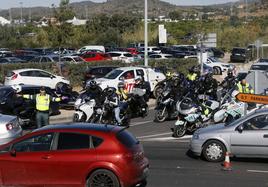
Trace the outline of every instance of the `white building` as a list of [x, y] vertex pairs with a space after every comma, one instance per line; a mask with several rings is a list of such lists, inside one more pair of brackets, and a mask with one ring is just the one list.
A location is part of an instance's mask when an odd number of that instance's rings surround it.
[[85, 25], [87, 21], [87, 20], [78, 19], [75, 17], [71, 20], [67, 20], [66, 22], [71, 24], [74, 25], [78, 26], [79, 25]]
[[11, 23], [11, 22], [3, 17], [0, 16], [0, 25], [3, 25], [1, 26], [6, 25], [12, 24]]

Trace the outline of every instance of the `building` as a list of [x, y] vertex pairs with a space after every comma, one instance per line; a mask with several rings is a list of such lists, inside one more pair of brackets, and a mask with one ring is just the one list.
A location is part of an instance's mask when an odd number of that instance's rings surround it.
[[0, 25], [3, 25], [1, 26], [6, 25], [12, 24], [11, 23], [11, 22], [3, 17], [0, 16]]
[[87, 20], [77, 19], [76, 17], [72, 18], [74, 19], [68, 20], [66, 22], [76, 26], [82, 25], [86, 25]]

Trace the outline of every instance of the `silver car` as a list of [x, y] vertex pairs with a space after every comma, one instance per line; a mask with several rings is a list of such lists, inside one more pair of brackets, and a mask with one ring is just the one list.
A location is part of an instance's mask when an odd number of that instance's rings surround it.
[[190, 149], [194, 154], [198, 156], [202, 156], [208, 161], [212, 162], [216, 162], [223, 161], [227, 150], [232, 156], [243, 157], [268, 157], [268, 109], [259, 109], [254, 112], [239, 119], [229, 124], [219, 124], [200, 129], [195, 132], [191, 140]]
[[15, 116], [4, 115], [0, 114], [0, 145], [5, 144], [18, 137], [22, 135], [22, 129], [20, 125], [17, 117]]

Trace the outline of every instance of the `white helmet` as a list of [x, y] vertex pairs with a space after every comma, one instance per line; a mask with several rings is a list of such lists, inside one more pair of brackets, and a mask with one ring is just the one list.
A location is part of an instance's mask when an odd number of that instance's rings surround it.
[[234, 99], [239, 93], [239, 92], [240, 91], [234, 90], [231, 95]]

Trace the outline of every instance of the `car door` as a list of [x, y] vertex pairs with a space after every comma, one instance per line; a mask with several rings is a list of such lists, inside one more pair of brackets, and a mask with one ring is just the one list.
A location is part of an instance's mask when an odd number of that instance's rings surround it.
[[89, 172], [89, 168], [92, 163], [96, 162], [97, 158], [95, 148], [93, 148], [93, 144], [92, 137], [87, 134], [71, 132], [61, 132], [57, 134], [55, 147], [53, 152], [49, 155], [48, 162], [49, 168], [51, 168], [50, 173], [50, 184], [64, 184], [68, 185], [81, 183], [85, 178]]
[[53, 168], [48, 164], [47, 155], [49, 155], [54, 133], [47, 133], [30, 137], [13, 144], [9, 150], [14, 150], [13, 154], [7, 153], [0, 155], [0, 161], [2, 173], [2, 178], [6, 185], [35, 185], [46, 184], [51, 177], [49, 171]]
[[231, 152], [236, 155], [253, 155], [251, 156], [257, 155], [268, 156], [268, 115], [264, 115], [262, 114], [260, 115], [254, 116], [238, 126], [235, 131], [231, 134]]
[[52, 79], [54, 79], [54, 76], [52, 74], [42, 71], [34, 71], [34, 77], [32, 77], [36, 80], [32, 80], [36, 83], [34, 84], [37, 85], [46, 86], [54, 89], [56, 84], [58, 83]]
[[[19, 79], [19, 84], [32, 85], [36, 85], [36, 78], [34, 76], [34, 71], [30, 70], [28, 71], [24, 71], [19, 73], [19, 74], [21, 77]], [[33, 79], [35, 80], [33, 83]]]

